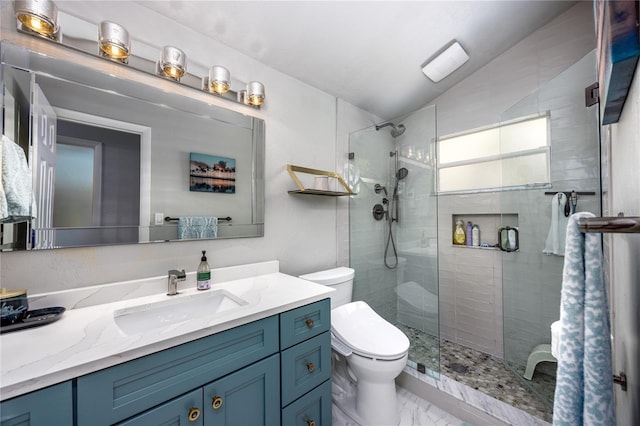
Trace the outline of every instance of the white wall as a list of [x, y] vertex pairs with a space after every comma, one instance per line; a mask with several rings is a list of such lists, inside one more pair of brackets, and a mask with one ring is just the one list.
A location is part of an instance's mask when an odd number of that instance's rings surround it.
[[[257, 238], [194, 242], [184, 242], [5, 253], [0, 254], [0, 283], [3, 287], [27, 288], [30, 294], [115, 281], [162, 275], [172, 268], [197, 269], [201, 250], [206, 250], [212, 268], [275, 259], [281, 260], [281, 271], [295, 275], [347, 263], [343, 248], [338, 260], [338, 210], [344, 219], [346, 201], [327, 197], [291, 196], [286, 191], [295, 187], [286, 170], [287, 163], [329, 170], [336, 169], [336, 159], [345, 158], [349, 132], [374, 122], [370, 115], [306, 84], [283, 74], [190, 29], [177, 24], [133, 2], [118, 2], [118, 11], [106, 2], [82, 2], [56, 2], [60, 10], [79, 15], [90, 21], [113, 20], [128, 28], [134, 40], [140, 39], [157, 46], [173, 45], [183, 48], [194, 62], [205, 64], [221, 63], [226, 65], [237, 79], [243, 81], [254, 79], [264, 82], [267, 98], [264, 108], [258, 111], [212, 98], [212, 102], [266, 120], [266, 144], [265, 237]], [[1, 39], [40, 49], [77, 61], [77, 57], [54, 45], [16, 32], [11, 2], [1, 2]], [[159, 85], [168, 83], [156, 78], [141, 76], [140, 81], [156, 80]], [[342, 218], [340, 230], [345, 231]]]
[[[499, 123], [502, 113], [580, 60], [595, 47], [592, 4], [588, 2], [578, 2], [575, 6], [518, 43], [502, 55], [436, 99], [438, 136]], [[440, 196], [438, 206], [438, 228], [440, 301], [440, 328], [442, 337], [497, 356], [503, 357], [502, 252], [458, 249], [451, 245], [452, 214], [486, 214], [497, 213], [502, 201], [500, 193], [481, 193], [476, 194]], [[526, 205], [513, 208], [527, 209]], [[536, 281], [543, 282], [544, 276]], [[488, 233], [496, 232], [487, 228]]]
[[[613, 354], [614, 358], [613, 373], [625, 372], [629, 383], [627, 392], [622, 391], [619, 385], [615, 385], [616, 413], [618, 425], [640, 425], [640, 366], [638, 362], [640, 355], [640, 265], [640, 234], [605, 234], [605, 241], [611, 304], [613, 312], [612, 330], [614, 335]], [[609, 173], [604, 183], [608, 191], [604, 216], [616, 216], [621, 212], [628, 216], [640, 216], [640, 115], [640, 68], [637, 68], [619, 122], [602, 128], [605, 161], [604, 168]]]

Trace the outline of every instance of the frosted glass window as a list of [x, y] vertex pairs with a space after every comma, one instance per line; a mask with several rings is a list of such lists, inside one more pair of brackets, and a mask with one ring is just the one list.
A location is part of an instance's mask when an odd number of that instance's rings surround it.
[[440, 169], [439, 173], [440, 191], [444, 192], [449, 191], [459, 191], [471, 189], [483, 189], [501, 187], [500, 170], [500, 160], [470, 164]]
[[454, 136], [441, 138], [438, 142], [438, 186], [440, 192], [465, 191], [483, 189], [499, 189], [509, 187], [550, 183], [549, 157], [550, 153], [549, 144], [549, 116], [536, 117]]

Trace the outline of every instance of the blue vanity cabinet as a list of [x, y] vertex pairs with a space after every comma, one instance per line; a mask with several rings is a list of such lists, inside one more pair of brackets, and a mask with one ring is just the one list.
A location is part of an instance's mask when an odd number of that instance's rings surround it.
[[331, 426], [331, 349], [330, 326], [330, 300], [326, 299], [280, 314], [281, 383], [282, 425], [289, 426]]
[[69, 381], [36, 391], [4, 401], [0, 405], [0, 426], [40, 426], [63, 425], [73, 425], [73, 400], [72, 383]]
[[152, 354], [112, 367], [79, 377], [77, 381], [77, 426], [88, 426], [109, 425], [122, 421], [181, 395], [203, 386], [225, 375], [245, 367], [278, 352], [278, 319], [276, 315]]
[[179, 426], [219, 426], [248, 425], [280, 426], [279, 379], [279, 355], [275, 354], [270, 357], [221, 378], [211, 383], [149, 410], [117, 425], [122, 426], [174, 425]]

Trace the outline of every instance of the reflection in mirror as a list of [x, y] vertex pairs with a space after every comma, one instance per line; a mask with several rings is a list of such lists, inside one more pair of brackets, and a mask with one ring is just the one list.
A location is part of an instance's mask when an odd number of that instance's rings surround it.
[[[3, 134], [24, 150], [32, 172], [34, 203], [31, 221], [3, 219], [2, 250], [38, 249], [179, 240], [178, 229], [185, 221], [165, 221], [164, 217], [191, 218], [190, 224], [197, 224], [200, 218], [232, 218], [215, 222], [213, 232], [182, 234], [194, 238], [225, 238], [263, 236], [264, 172], [264, 124], [262, 120], [137, 82], [120, 78], [69, 62], [43, 55], [3, 42], [1, 46], [4, 126]], [[196, 190], [190, 186], [193, 170], [190, 157], [218, 159], [198, 168], [200, 187]], [[214, 177], [219, 186], [234, 187], [234, 191], [206, 190], [208, 185], [214, 189]]]

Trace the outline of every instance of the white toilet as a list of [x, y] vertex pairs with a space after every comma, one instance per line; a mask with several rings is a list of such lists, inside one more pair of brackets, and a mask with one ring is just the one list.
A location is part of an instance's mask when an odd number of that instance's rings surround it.
[[333, 402], [345, 413], [362, 426], [388, 425], [397, 425], [400, 419], [396, 403], [395, 379], [402, 371], [408, 360], [409, 340], [404, 333], [381, 317], [363, 301], [351, 302], [354, 273], [354, 269], [342, 267], [300, 276], [300, 278], [321, 284], [331, 286], [337, 291], [331, 296], [331, 318], [332, 346], [334, 359], [332, 373], [333, 388], [332, 393]]

